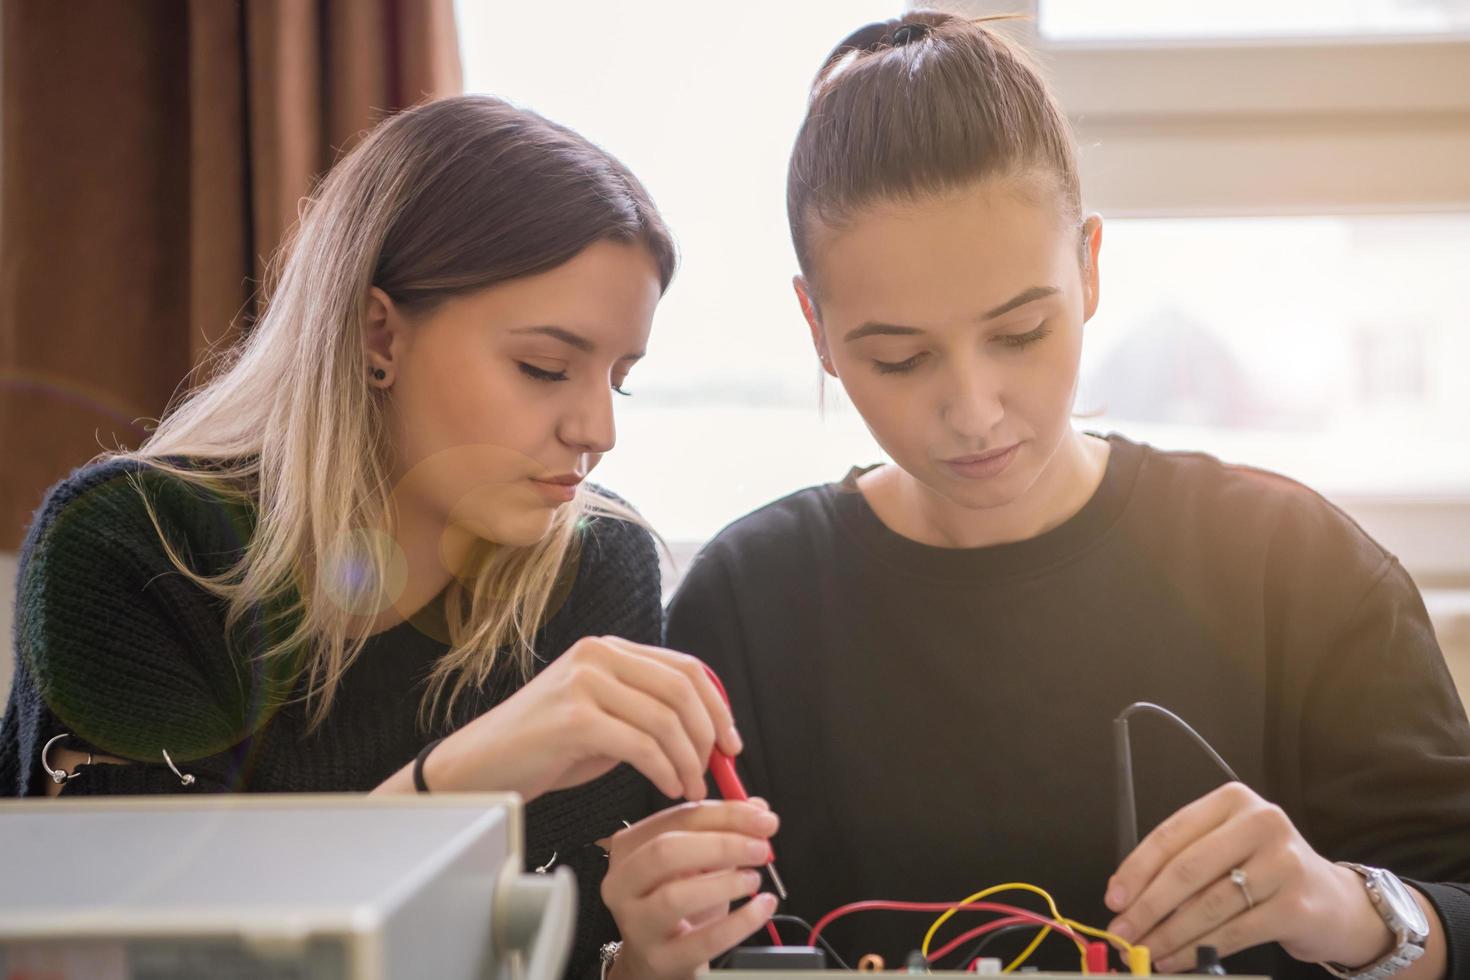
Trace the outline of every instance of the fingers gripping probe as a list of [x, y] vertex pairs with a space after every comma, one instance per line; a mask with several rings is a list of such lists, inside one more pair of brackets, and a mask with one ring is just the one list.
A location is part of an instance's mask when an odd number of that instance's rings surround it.
[[[731, 801], [747, 801], [749, 797], [735, 769], [734, 760], [716, 746], [712, 751], [709, 763], [709, 767], [719, 792], [724, 799]], [[784, 902], [788, 897], [786, 889], [774, 866], [774, 850], [768, 845], [768, 855], [764, 866], [777, 893]], [[703, 665], [705, 671], [725, 702], [729, 707], [729, 698], [717, 674], [707, 665]]]

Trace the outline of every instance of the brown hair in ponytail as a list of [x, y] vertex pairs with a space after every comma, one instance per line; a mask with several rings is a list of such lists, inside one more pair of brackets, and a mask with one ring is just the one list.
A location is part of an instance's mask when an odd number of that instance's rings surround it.
[[801, 273], [813, 279], [813, 237], [817, 228], [838, 229], [863, 208], [884, 202], [920, 200], [991, 178], [1017, 178], [1019, 188], [1054, 194], [1066, 223], [1081, 222], [1081, 196], [1074, 143], [1069, 124], [1034, 64], [1019, 47], [979, 21], [931, 11], [915, 11], [899, 19], [867, 25], [847, 37], [829, 55], [815, 81], [807, 114], [797, 136], [788, 171], [787, 208]]

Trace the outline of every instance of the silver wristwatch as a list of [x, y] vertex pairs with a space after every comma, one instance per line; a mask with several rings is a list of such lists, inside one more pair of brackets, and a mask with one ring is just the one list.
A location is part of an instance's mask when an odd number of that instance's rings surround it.
[[1343, 861], [1337, 863], [1354, 871], [1362, 877], [1371, 903], [1394, 936], [1396, 945], [1386, 956], [1371, 964], [1357, 969], [1350, 969], [1336, 963], [1322, 963], [1322, 967], [1343, 980], [1383, 980], [1401, 971], [1423, 955], [1429, 932], [1429, 923], [1418, 903], [1409, 890], [1397, 876], [1386, 870]]

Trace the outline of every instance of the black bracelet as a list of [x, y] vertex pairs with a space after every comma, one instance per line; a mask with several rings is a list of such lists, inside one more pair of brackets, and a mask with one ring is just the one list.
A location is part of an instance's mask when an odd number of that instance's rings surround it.
[[423, 747], [415, 758], [412, 772], [414, 785], [418, 793], [429, 793], [430, 790], [425, 781], [423, 773], [424, 766], [428, 756], [444, 739], [440, 738], [430, 742]]

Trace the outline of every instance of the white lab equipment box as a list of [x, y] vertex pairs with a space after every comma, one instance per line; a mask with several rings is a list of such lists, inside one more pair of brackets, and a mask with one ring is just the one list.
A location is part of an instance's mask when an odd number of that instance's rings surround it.
[[569, 953], [575, 921], [575, 881], [565, 868], [552, 875], [525, 875], [520, 800], [512, 794], [455, 794], [390, 797], [281, 794], [0, 801], [0, 979], [43, 977], [47, 980], [169, 980], [204, 977], [226, 980], [471, 980], [559, 980]]

